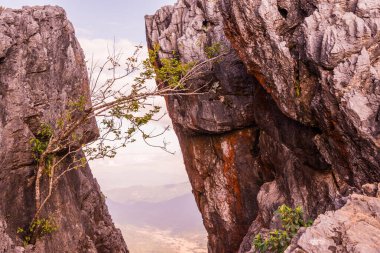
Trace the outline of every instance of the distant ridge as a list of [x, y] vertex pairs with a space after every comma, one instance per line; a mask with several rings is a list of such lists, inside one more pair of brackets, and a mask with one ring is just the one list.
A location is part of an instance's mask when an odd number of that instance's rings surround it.
[[184, 182], [177, 184], [171, 184], [159, 186], [145, 186], [139, 185], [123, 188], [117, 188], [106, 191], [105, 193], [108, 198], [115, 202], [121, 203], [142, 202], [157, 203], [175, 198], [192, 192], [190, 182]]

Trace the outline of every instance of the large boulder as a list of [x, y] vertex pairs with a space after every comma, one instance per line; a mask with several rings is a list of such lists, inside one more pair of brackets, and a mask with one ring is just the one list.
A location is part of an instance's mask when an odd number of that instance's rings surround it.
[[192, 185], [195, 198], [203, 217], [209, 236], [209, 252], [246, 252], [251, 250], [253, 237], [262, 230], [273, 226], [273, 213], [279, 205], [302, 206], [306, 217], [313, 219], [324, 212], [341, 208], [345, 203], [344, 198], [354, 192], [358, 192], [363, 184], [380, 181], [380, 128], [379, 109], [380, 58], [379, 7], [378, 1], [338, 1], [316, 0], [312, 1], [276, 0], [240, 1], [234, 0], [180, 0], [173, 6], [166, 6], [146, 18], [148, 46], [160, 45], [159, 58], [173, 57], [173, 52], [183, 62], [207, 60], [207, 48], [219, 43], [228, 52], [200, 77], [187, 83], [190, 88], [209, 87], [204, 94], [188, 96], [170, 96], [166, 98], [168, 110], [179, 138], [187, 171]]
[[[65, 110], [69, 101], [77, 101], [82, 95], [90, 103], [89, 84], [83, 52], [75, 37], [73, 25], [68, 21], [64, 9], [57, 7], [46, 6], [44, 7], [25, 7], [20, 10], [6, 9], [0, 12], [0, 178], [0, 216], [5, 220], [0, 220], [0, 238], [0, 252], [8, 252], [9, 247], [14, 248], [18, 245], [23, 245], [23, 236], [17, 233], [18, 228], [28, 228], [35, 212], [34, 189], [36, 162], [32, 154], [30, 141], [37, 133], [41, 124], [46, 123], [53, 125]], [[115, 228], [107, 209], [102, 193], [88, 166], [83, 169], [72, 171], [62, 178], [42, 214], [53, 219], [59, 230], [37, 240], [36, 244], [27, 247], [26, 252], [129, 252], [119, 230]], [[99, 135], [95, 119], [81, 128], [84, 138], [80, 141], [84, 143], [94, 140]]]

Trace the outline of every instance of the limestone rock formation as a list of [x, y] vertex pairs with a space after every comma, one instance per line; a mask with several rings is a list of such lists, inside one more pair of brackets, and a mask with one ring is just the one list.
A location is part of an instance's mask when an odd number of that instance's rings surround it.
[[[251, 196], [256, 196], [263, 178], [260, 165], [254, 155], [255, 144], [259, 142], [258, 135], [258, 129], [253, 125], [254, 117], [252, 105], [254, 101], [255, 80], [246, 74], [245, 68], [232, 50], [222, 61], [214, 66], [214, 70], [204, 74], [201, 78], [192, 81], [192, 87], [196, 89], [206, 84], [210, 87], [215, 87], [215, 92], [203, 94], [196, 96], [171, 96], [167, 98], [168, 109], [181, 144], [183, 155], [196, 200], [202, 214], [205, 226], [209, 235], [209, 246], [212, 252], [225, 252], [226, 248], [237, 249], [251, 222], [256, 214], [256, 200]], [[177, 5], [164, 7], [151, 17], [147, 17], [148, 43], [152, 46], [156, 43], [160, 44], [160, 57], [171, 57], [173, 51], [177, 51], [185, 63], [198, 59], [207, 59], [204, 48], [219, 42], [223, 47], [230, 48], [222, 30], [223, 24], [215, 3], [210, 1], [203, 5], [197, 5], [195, 1], [180, 1]], [[244, 179], [251, 178], [250, 182]]]
[[[324, 159], [331, 164], [338, 182], [348, 181], [350, 185], [359, 187], [367, 181], [372, 182], [380, 177], [379, 130], [380, 95], [379, 90], [379, 48], [380, 34], [379, 1], [314, 1], [308, 4], [301, 1], [253, 1], [247, 2], [226, 0], [220, 2], [225, 20], [225, 32], [252, 74], [263, 78], [261, 84], [272, 96], [281, 110], [290, 117], [322, 131], [314, 140]], [[244, 15], [249, 10], [250, 15]], [[348, 155], [352, 159], [345, 159]]]
[[380, 251], [379, 240], [380, 242], [380, 195], [376, 196], [376, 189], [374, 194], [367, 196], [355, 194], [350, 196], [347, 203], [340, 209], [336, 211], [330, 211], [319, 216], [315, 221], [313, 226], [300, 233], [300, 235], [287, 250], [286, 253], [295, 253], [312, 252], [316, 253], [331, 252], [340, 252], [375, 253]]
[[[25, 7], [20, 10], [6, 9], [0, 13], [0, 193], [0, 252], [23, 252], [24, 249], [15, 247], [23, 244], [21, 236], [16, 233], [18, 228], [27, 228], [34, 214], [34, 183], [36, 164], [31, 151], [30, 139], [37, 133], [41, 123], [54, 123], [61, 115], [69, 101], [74, 101], [84, 94], [86, 101], [90, 103], [88, 78], [83, 53], [75, 37], [73, 28], [62, 8], [47, 6], [43, 7]], [[85, 169], [70, 172], [60, 181], [43, 215], [53, 218], [59, 230], [36, 241], [36, 245], [26, 247], [25, 252], [129, 252], [119, 230], [114, 227], [98, 185], [87, 165]], [[87, 143], [98, 136], [97, 122], [93, 121], [81, 129], [84, 134], [81, 143]]]
[[272, 220], [273, 213], [279, 205], [302, 206], [306, 217], [314, 219], [320, 214], [341, 208], [349, 194], [361, 191], [361, 185], [380, 181], [380, 64], [379, 1], [369, 0], [350, 1], [320, 0], [307, 1], [279, 0], [238, 1], [234, 0], [179, 0], [177, 4], [161, 8], [155, 15], [146, 17], [148, 45], [160, 44], [159, 57], [173, 57], [173, 50], [183, 63], [207, 59], [205, 49], [219, 42], [229, 53], [214, 64], [213, 68], [201, 77], [188, 83], [192, 88], [207, 86], [212, 92], [194, 96], [172, 96], [167, 98], [167, 106], [180, 142], [187, 171], [192, 185], [195, 198], [203, 217], [209, 236], [209, 252], [215, 253], [234, 252], [247, 252], [251, 250], [253, 236], [263, 229], [275, 226]]

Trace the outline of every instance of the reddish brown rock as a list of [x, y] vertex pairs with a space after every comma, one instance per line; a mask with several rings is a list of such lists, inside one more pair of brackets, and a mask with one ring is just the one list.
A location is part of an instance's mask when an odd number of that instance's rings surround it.
[[379, 32], [378, 1], [346, 1], [335, 2], [321, 0], [311, 1], [270, 1], [266, 0], [252, 1], [221, 0], [213, 1], [179, 0], [176, 5], [164, 7], [155, 14], [146, 18], [148, 46], [158, 43], [161, 47], [160, 57], [171, 57], [171, 52], [176, 51], [183, 62], [206, 59], [205, 48], [216, 43], [222, 44], [229, 52], [224, 58], [217, 62], [208, 73], [188, 84], [193, 87], [209, 86], [213, 92], [196, 96], [175, 96], [167, 98], [167, 106], [181, 144], [187, 171], [194, 190], [194, 194], [209, 234], [209, 252], [250, 252], [253, 236], [261, 230], [276, 226], [272, 221], [273, 213], [279, 205], [303, 206], [306, 218], [314, 218], [328, 210], [338, 209], [345, 204], [346, 196], [353, 192], [360, 192], [363, 184], [380, 181], [379, 118]]
[[[209, 243], [212, 248], [212, 252], [225, 252], [227, 244], [230, 249], [237, 249], [251, 222], [257, 213], [257, 202], [250, 196], [255, 196], [258, 192], [262, 183], [266, 177], [264, 169], [261, 165], [259, 160], [252, 156], [252, 152], [255, 152], [253, 143], [257, 141], [259, 131], [255, 128], [245, 128], [247, 129], [233, 131], [228, 133], [212, 136], [190, 136], [180, 135], [181, 146], [185, 156], [185, 163], [188, 174], [193, 187], [193, 192], [204, 219], [204, 223], [209, 234]], [[250, 181], [246, 181], [245, 178], [250, 178]]]

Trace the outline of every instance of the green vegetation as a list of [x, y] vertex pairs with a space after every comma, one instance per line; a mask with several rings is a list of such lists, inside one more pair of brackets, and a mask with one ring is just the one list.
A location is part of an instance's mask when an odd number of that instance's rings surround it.
[[[30, 139], [31, 148], [33, 153], [33, 156], [36, 162], [40, 162], [41, 156], [46, 150], [49, 144], [50, 140], [50, 139], [53, 135], [53, 131], [52, 127], [48, 124], [46, 123], [42, 123], [35, 137]], [[53, 164], [53, 155], [49, 154], [48, 154], [43, 158], [44, 168], [44, 173], [49, 175], [49, 177], [51, 173], [50, 169]]]
[[53, 220], [49, 218], [44, 218], [40, 219], [37, 219], [31, 223], [31, 224], [28, 229], [24, 230], [23, 228], [19, 228], [17, 229], [17, 233], [22, 235], [23, 236], [23, 240], [24, 246], [34, 243], [36, 240], [46, 235], [48, 235], [58, 230], [58, 228]]
[[74, 101], [70, 101], [68, 104], [69, 109], [70, 109], [75, 112], [83, 112], [85, 110], [86, 102], [85, 96], [81, 95], [78, 99]]
[[214, 58], [218, 56], [222, 53], [222, 45], [219, 43], [215, 43], [210, 46], [205, 48], [204, 50], [206, 55], [208, 59]]
[[146, 78], [150, 79], [155, 77], [158, 82], [167, 84], [170, 88], [177, 88], [184, 89], [184, 84], [181, 80], [185, 77], [188, 72], [194, 67], [195, 63], [193, 62], [187, 63], [183, 63], [178, 59], [178, 55], [174, 50], [172, 53], [172, 57], [158, 60], [158, 52], [160, 51], [160, 47], [157, 43], [156, 45], [154, 45], [152, 50], [149, 50], [149, 57], [143, 63], [144, 67], [144, 71], [139, 79]]
[[301, 90], [300, 81], [298, 80], [296, 80], [295, 87], [295, 91], [296, 97], [299, 97], [297, 98], [301, 97]]
[[44, 123], [42, 123], [35, 137], [30, 140], [30, 144], [31, 144], [34, 157], [35, 161], [39, 161], [40, 157], [44, 152], [47, 148], [51, 137], [52, 137], [53, 133], [52, 127], [48, 124]]
[[253, 241], [253, 244], [255, 248], [255, 252], [263, 253], [268, 252], [283, 253], [289, 245], [293, 237], [297, 234], [298, 230], [302, 227], [307, 227], [312, 225], [312, 221], [304, 221], [303, 216], [303, 211], [301, 207], [296, 207], [294, 210], [286, 205], [281, 205], [276, 212], [280, 217], [282, 224], [282, 229], [278, 230], [278, 229], [272, 231], [266, 236], [259, 234], [256, 235]]

